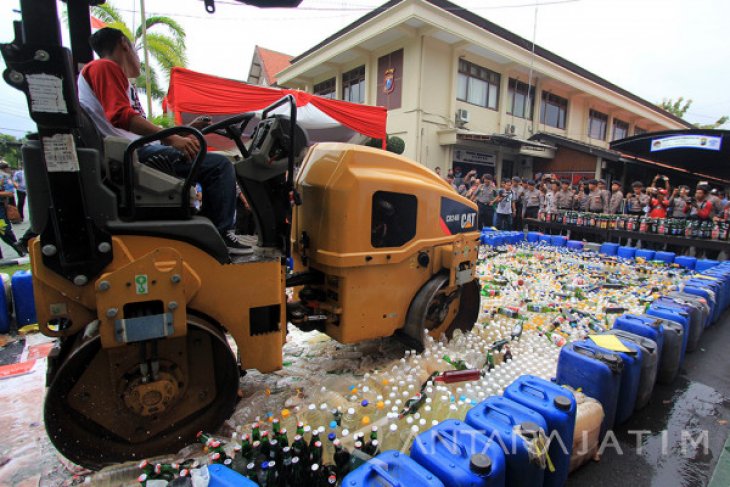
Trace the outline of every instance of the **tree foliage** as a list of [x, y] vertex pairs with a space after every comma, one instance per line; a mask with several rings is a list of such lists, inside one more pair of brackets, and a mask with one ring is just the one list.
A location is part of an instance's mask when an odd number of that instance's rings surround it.
[[[693, 101], [692, 99], [684, 99], [684, 97], [680, 97], [675, 100], [671, 98], [664, 98], [658, 106], [667, 111], [680, 118], [684, 118], [684, 116], [692, 105]], [[717, 129], [727, 123], [730, 117], [726, 116], [721, 116], [716, 122], [708, 124], [693, 124], [696, 128], [703, 129]]]
[[[405, 149], [405, 143], [403, 139], [399, 137], [395, 136], [387, 136], [386, 143], [386, 150], [392, 152], [396, 154], [402, 154]], [[370, 138], [363, 144], [370, 147], [382, 148], [382, 139], [378, 139]]]
[[[185, 39], [186, 35], [184, 28], [172, 18], [163, 16], [151, 16], [146, 19], [147, 39], [148, 52], [155, 65], [146, 66], [143, 61], [141, 74], [135, 82], [140, 91], [146, 91], [145, 73], [149, 68], [150, 76], [150, 97], [160, 101], [165, 95], [165, 91], [162, 87], [161, 82], [156, 66], [160, 68], [168, 80], [172, 68], [176, 66], [187, 66]], [[131, 28], [125, 23], [122, 15], [110, 2], [92, 8], [92, 14], [111, 27], [121, 30], [130, 40], [140, 54], [140, 59], [145, 60], [142, 54], [143, 44], [143, 32], [141, 24], [133, 33]]]
[[0, 156], [4, 161], [8, 163], [10, 167], [15, 168], [19, 167], [19, 162], [21, 158], [20, 151], [22, 140], [8, 134], [0, 134]]

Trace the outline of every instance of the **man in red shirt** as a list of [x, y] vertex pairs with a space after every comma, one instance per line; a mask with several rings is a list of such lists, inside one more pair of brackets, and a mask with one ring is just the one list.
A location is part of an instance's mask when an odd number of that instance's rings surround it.
[[709, 186], [705, 185], [699, 185], [696, 189], [695, 200], [692, 204], [691, 209], [691, 218], [702, 220], [710, 220], [714, 215], [714, 208], [712, 203], [708, 198], [710, 190]]
[[[80, 101], [103, 136], [118, 136], [134, 140], [140, 137], [157, 133], [163, 129], [147, 120], [134, 88], [128, 80], [140, 76], [140, 60], [133, 45], [121, 31], [107, 27], [97, 31], [90, 38], [91, 47], [100, 58], [89, 63], [84, 67], [78, 81]], [[219, 231], [231, 253], [250, 253], [253, 249], [240, 243], [234, 232], [236, 195], [234, 166], [224, 156], [216, 154], [206, 154], [199, 165], [197, 178], [203, 192], [202, 214], [210, 219]], [[196, 156], [200, 148], [198, 141], [191, 137], [172, 135], [162, 140], [162, 144], [153, 143], [140, 148], [137, 153], [139, 160], [143, 163], [154, 156], [163, 156], [172, 162], [178, 176], [185, 177], [189, 173], [191, 162]]]

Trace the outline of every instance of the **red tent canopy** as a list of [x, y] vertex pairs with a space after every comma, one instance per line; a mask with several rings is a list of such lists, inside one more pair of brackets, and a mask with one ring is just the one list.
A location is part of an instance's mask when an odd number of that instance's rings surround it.
[[[174, 67], [171, 73], [168, 93], [163, 103], [163, 109], [173, 111], [178, 124], [183, 123], [182, 114], [231, 115], [261, 110], [288, 94], [295, 96], [298, 108], [314, 108], [321, 113], [320, 119], [332, 119], [342, 125], [364, 135], [382, 140], [385, 145], [387, 112], [384, 107], [370, 106], [325, 98], [296, 90], [263, 87], [209, 75], [178, 67]], [[306, 128], [306, 115], [297, 119]]]

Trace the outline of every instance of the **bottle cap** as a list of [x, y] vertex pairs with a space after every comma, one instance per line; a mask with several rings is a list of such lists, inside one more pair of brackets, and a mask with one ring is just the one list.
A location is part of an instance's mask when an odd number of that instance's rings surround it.
[[571, 407], [572, 402], [571, 401], [568, 397], [560, 395], [561, 396], [556, 396], [554, 399], [554, 405], [559, 409], [565, 411], [569, 410]]
[[486, 475], [490, 473], [492, 468], [492, 462], [489, 456], [482, 454], [475, 454], [470, 457], [470, 470], [475, 473], [481, 475]]
[[533, 439], [537, 437], [541, 428], [536, 423], [527, 421], [520, 424], [520, 428], [521, 434], [528, 438]]

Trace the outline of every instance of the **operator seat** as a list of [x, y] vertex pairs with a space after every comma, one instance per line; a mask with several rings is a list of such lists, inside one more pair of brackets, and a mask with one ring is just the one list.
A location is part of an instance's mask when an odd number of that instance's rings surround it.
[[[79, 106], [79, 126], [74, 132], [79, 162], [79, 175], [81, 179], [86, 209], [89, 216], [99, 228], [106, 228], [112, 235], [137, 235], [166, 238], [186, 242], [201, 249], [222, 263], [231, 262], [226, 246], [215, 226], [206, 217], [194, 216], [182, 210], [182, 180], [176, 177], [140, 163], [134, 155], [133, 166], [133, 179], [136, 211], [134, 220], [124, 219], [127, 203], [125, 199], [125, 181], [121, 170], [129, 140], [121, 137], [103, 137], [86, 111]], [[22, 148], [25, 165], [33, 232], [40, 234], [47, 223], [51, 202], [42, 154], [42, 150], [38, 141], [29, 140]]]

